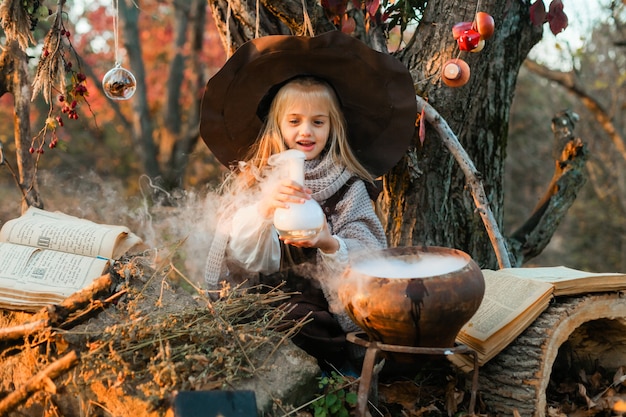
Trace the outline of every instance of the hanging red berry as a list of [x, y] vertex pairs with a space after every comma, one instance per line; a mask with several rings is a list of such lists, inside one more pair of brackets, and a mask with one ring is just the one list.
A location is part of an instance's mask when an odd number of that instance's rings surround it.
[[481, 37], [480, 33], [473, 29], [469, 29], [464, 31], [457, 40], [457, 43], [460, 50], [465, 51], [470, 51], [478, 47]]

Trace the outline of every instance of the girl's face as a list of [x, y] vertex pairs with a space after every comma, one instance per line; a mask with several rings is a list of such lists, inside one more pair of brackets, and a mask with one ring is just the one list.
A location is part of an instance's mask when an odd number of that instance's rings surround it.
[[314, 159], [318, 157], [326, 145], [330, 132], [330, 122], [328, 106], [325, 100], [321, 98], [310, 98], [307, 100], [296, 100], [292, 104], [287, 106], [284, 114], [280, 120], [280, 130], [286, 145], [290, 149], [296, 149], [304, 152], [307, 160]]

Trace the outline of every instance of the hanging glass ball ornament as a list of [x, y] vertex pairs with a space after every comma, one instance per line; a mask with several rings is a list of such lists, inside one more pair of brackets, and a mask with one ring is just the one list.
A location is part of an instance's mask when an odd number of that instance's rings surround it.
[[113, 100], [125, 100], [129, 99], [134, 95], [136, 88], [136, 80], [133, 74], [128, 70], [118, 65], [116, 67], [108, 71], [104, 76], [102, 82], [104, 92], [107, 97]]

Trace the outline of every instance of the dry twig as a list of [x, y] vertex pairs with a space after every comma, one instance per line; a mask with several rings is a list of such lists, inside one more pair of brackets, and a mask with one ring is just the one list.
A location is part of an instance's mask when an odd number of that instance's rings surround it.
[[26, 384], [20, 387], [8, 395], [0, 401], [0, 415], [5, 415], [27, 399], [32, 394], [40, 390], [54, 385], [52, 380], [58, 377], [66, 372], [78, 363], [79, 357], [75, 351], [70, 351], [69, 353], [49, 365], [26, 382]]
[[111, 274], [106, 274], [94, 280], [87, 288], [73, 294], [64, 300], [58, 305], [51, 305], [44, 307], [32, 317], [30, 322], [8, 328], [0, 329], [0, 342], [14, 341], [41, 331], [45, 329], [60, 326], [72, 314], [92, 304], [100, 296], [110, 293], [115, 281]]

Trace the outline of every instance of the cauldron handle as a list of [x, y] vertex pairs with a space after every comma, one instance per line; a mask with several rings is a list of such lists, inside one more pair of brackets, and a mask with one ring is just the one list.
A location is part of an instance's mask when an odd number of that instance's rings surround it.
[[359, 385], [358, 392], [357, 413], [357, 417], [366, 417], [368, 408], [367, 407], [371, 390], [372, 378], [375, 377], [374, 372], [374, 368], [378, 354], [379, 354], [380, 350], [375, 343], [367, 348], [362, 367], [361, 378]]
[[475, 351], [463, 344], [459, 344], [454, 347], [447, 348], [431, 347], [414, 347], [384, 344], [376, 341], [369, 341], [364, 339], [365, 333], [354, 332], [347, 334], [347, 341], [367, 348], [364, 359], [359, 383], [357, 409], [356, 417], [368, 417], [368, 411], [367, 407], [371, 390], [372, 379], [375, 374], [374, 368], [378, 354], [382, 351], [416, 354], [437, 354], [441, 355], [460, 354], [466, 354], [472, 356], [473, 360], [473, 364], [472, 387], [469, 408], [469, 415], [474, 415], [478, 386], [478, 378], [479, 368], [478, 357]]

